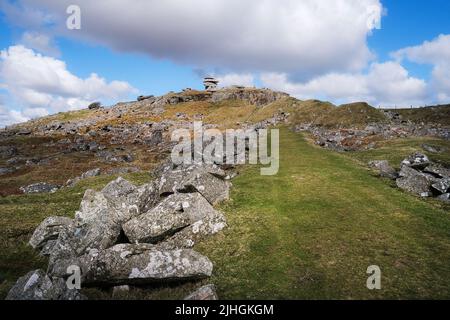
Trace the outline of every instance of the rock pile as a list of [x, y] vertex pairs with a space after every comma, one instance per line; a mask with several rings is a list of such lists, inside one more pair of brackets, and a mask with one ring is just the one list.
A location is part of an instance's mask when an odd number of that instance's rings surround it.
[[422, 197], [433, 197], [445, 202], [450, 202], [450, 169], [447, 168], [439, 164], [431, 162], [427, 156], [421, 153], [417, 152], [404, 159], [401, 163], [401, 169], [398, 173], [391, 167], [387, 161], [373, 161], [369, 163], [370, 166], [379, 170], [381, 176], [387, 177], [395, 180], [398, 187], [406, 191]]
[[[313, 135], [316, 144], [325, 148], [340, 152], [373, 149], [377, 140], [388, 140], [398, 138], [403, 138], [417, 136], [432, 136], [446, 139], [450, 139], [450, 129], [430, 126], [424, 126], [411, 123], [397, 125], [393, 124], [375, 123], [367, 126], [363, 129], [351, 128], [333, 129], [329, 129], [309, 124], [300, 124], [295, 127], [293, 131], [300, 132], [304, 131], [309, 132]], [[435, 153], [439, 153], [443, 151], [435, 149]]]
[[[50, 258], [47, 271], [36, 270], [19, 279], [8, 295], [8, 299], [81, 299], [85, 298], [77, 291], [67, 289], [66, 280], [71, 274], [73, 265], [80, 269], [82, 286], [107, 286], [146, 285], [160, 282], [196, 280], [212, 276], [213, 263], [206, 257], [193, 250], [194, 245], [206, 237], [217, 233], [226, 227], [225, 217], [212, 206], [217, 203], [228, 199], [231, 183], [225, 179], [229, 176], [221, 169], [215, 166], [201, 165], [174, 168], [169, 164], [159, 170], [159, 178], [145, 185], [138, 187], [121, 178], [111, 182], [101, 191], [87, 190], [74, 219], [62, 217], [52, 217], [45, 219], [35, 231], [29, 243], [34, 248]], [[214, 287], [206, 287], [191, 296], [205, 298], [216, 297]]]

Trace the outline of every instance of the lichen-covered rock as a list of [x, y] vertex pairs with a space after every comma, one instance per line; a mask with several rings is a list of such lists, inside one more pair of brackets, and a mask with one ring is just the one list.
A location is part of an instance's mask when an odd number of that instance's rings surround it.
[[217, 297], [216, 289], [214, 285], [210, 284], [211, 285], [206, 285], [198, 289], [183, 299], [185, 300], [206, 301], [218, 300], [218, 295]]
[[71, 265], [76, 264], [77, 258], [93, 249], [98, 249], [100, 250], [108, 248], [116, 244], [120, 236], [121, 229], [120, 225], [113, 223], [109, 220], [99, 220], [97, 224], [88, 224], [80, 226], [71, 226], [61, 231], [61, 232], [55, 244], [51, 250], [47, 272], [53, 276], [58, 274], [55, 270], [63, 268], [64, 269]]
[[107, 249], [117, 244], [121, 235], [122, 225], [131, 219], [139, 215], [142, 210], [147, 209], [154, 204], [159, 195], [154, 186], [150, 184], [138, 188], [124, 179], [119, 178], [106, 186], [100, 193], [93, 190], [87, 190], [81, 203], [80, 209], [75, 216], [75, 223], [62, 231], [53, 246], [49, 248], [50, 254], [48, 272], [55, 275], [56, 269], [65, 268], [78, 259], [78, 257], [87, 253], [93, 249], [102, 250]]
[[450, 179], [441, 179], [441, 180], [433, 184], [432, 183], [432, 188], [438, 192], [439, 193], [443, 194], [448, 193], [446, 192], [450, 190]]
[[449, 178], [450, 180], [450, 169], [443, 167], [442, 165], [436, 164], [433, 163], [425, 168], [423, 171], [427, 173], [429, 173], [441, 178]]
[[181, 194], [177, 193], [166, 198], [155, 207], [149, 211], [129, 221], [123, 225], [123, 229], [126, 235], [131, 242], [155, 242], [172, 234], [179, 230], [192, 224], [208, 216], [214, 216], [216, 212], [206, 199], [198, 193]]
[[57, 239], [62, 229], [68, 226], [73, 223], [72, 219], [65, 217], [49, 217], [44, 220], [35, 230], [29, 242], [32, 247], [36, 249], [42, 249], [49, 241]]
[[177, 169], [166, 172], [161, 176], [159, 183], [159, 189], [161, 195], [177, 192], [198, 192], [201, 194], [213, 205], [225, 200], [229, 199], [230, 182], [225, 180], [226, 176], [224, 171], [214, 166], [194, 166], [194, 165], [187, 168]]
[[69, 289], [63, 279], [59, 278], [51, 278], [41, 270], [36, 270], [30, 272], [26, 275], [18, 279], [16, 283], [9, 292], [6, 299], [9, 300], [82, 300], [86, 298], [78, 292], [76, 289]]
[[227, 227], [226, 220], [223, 214], [217, 211], [216, 211], [214, 215], [205, 217], [204, 219], [200, 220], [178, 232], [171, 237], [160, 243], [158, 243], [158, 247], [165, 250], [172, 250], [176, 248], [192, 248], [196, 244], [208, 237], [218, 233], [222, 230]]
[[378, 169], [380, 173], [380, 176], [383, 177], [391, 179], [395, 179], [399, 176], [398, 175], [395, 169], [390, 166], [388, 161], [386, 160], [379, 160], [375, 161], [371, 161], [369, 164], [370, 167]]
[[402, 166], [407, 166], [413, 168], [419, 169], [423, 169], [429, 165], [430, 165], [430, 161], [428, 157], [422, 153], [416, 152], [408, 157], [402, 161]]
[[41, 183], [37, 183], [22, 187], [19, 189], [25, 194], [45, 193], [53, 193], [57, 191], [60, 187], [60, 186], [55, 185], [42, 182]]
[[[85, 285], [93, 285], [97, 284], [114, 286], [124, 284], [146, 284], [155, 282], [177, 280], [191, 280], [200, 279], [211, 276], [213, 267], [211, 261], [206, 257], [192, 250], [183, 250], [159, 251], [154, 246], [147, 244], [120, 244], [105, 250], [92, 250], [87, 254], [81, 257], [76, 262], [70, 261], [82, 269], [82, 283]], [[61, 268], [55, 273], [61, 276], [65, 276], [66, 268]]]
[[432, 183], [434, 182], [431, 177], [424, 174], [408, 166], [403, 166], [399, 174], [400, 177], [396, 181], [397, 186], [402, 189], [415, 194], [426, 197], [430, 196], [430, 188]]

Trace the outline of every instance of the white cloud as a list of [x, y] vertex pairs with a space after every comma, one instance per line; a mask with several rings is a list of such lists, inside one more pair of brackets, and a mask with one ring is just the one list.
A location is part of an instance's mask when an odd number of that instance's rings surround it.
[[289, 81], [286, 74], [262, 74], [261, 79], [264, 85], [280, 90], [285, 91], [301, 99], [315, 99], [319, 98], [332, 101], [338, 103], [342, 103], [356, 101], [366, 101], [375, 106], [403, 106], [418, 105], [425, 102], [427, 91], [427, 85], [425, 81], [409, 76], [408, 72], [399, 64], [395, 62], [387, 62], [385, 63], [373, 63], [367, 73], [331, 73], [314, 79], [304, 83], [297, 83]]
[[435, 39], [431, 41], [426, 41], [420, 45], [404, 48], [397, 51], [392, 54], [395, 58], [401, 59], [405, 58], [405, 57], [414, 62], [428, 64], [437, 64], [448, 63], [450, 60], [450, 35], [440, 35]]
[[0, 106], [0, 128], [16, 123], [24, 122], [29, 120], [29, 118], [23, 115], [22, 112], [15, 110], [8, 110], [5, 106], [1, 105]]
[[430, 90], [432, 95], [436, 97], [437, 101], [443, 103], [448, 103], [450, 100], [450, 35], [442, 35], [431, 41], [426, 41], [421, 45], [405, 48], [393, 53], [393, 57], [400, 61], [404, 59], [407, 59], [413, 62], [421, 64], [428, 64], [433, 66], [432, 77], [430, 84]]
[[53, 42], [53, 39], [48, 35], [36, 32], [25, 32], [22, 36], [20, 43], [25, 46], [36, 51], [50, 56], [59, 57], [60, 55], [60, 51]]
[[121, 81], [108, 82], [94, 73], [85, 79], [80, 78], [68, 71], [66, 65], [63, 61], [36, 53], [32, 50], [20, 45], [11, 47], [0, 52], [0, 76], [3, 86], [16, 101], [25, 108], [22, 116], [27, 118], [45, 115], [49, 113], [85, 108], [91, 101], [104, 99], [113, 100], [128, 96], [136, 91], [129, 83]]
[[219, 81], [219, 86], [224, 87], [232, 86], [234, 85], [245, 86], [249, 87], [254, 86], [254, 76], [251, 74], [242, 74], [230, 73], [232, 74], [228, 74], [217, 76], [216, 77]]
[[354, 72], [364, 68], [373, 57], [365, 41], [381, 18], [382, 6], [379, 0], [286, 0], [282, 1], [276, 0], [189, 0], [142, 1], [118, 0], [80, 0], [76, 3], [81, 7], [82, 21], [82, 29], [75, 32], [65, 29], [65, 10], [72, 0], [20, 0], [24, 8], [28, 8], [28, 12], [39, 12], [44, 16], [49, 16], [60, 33], [70, 37], [79, 37], [109, 46], [120, 51], [141, 52], [156, 57], [197, 66], [203, 68], [221, 68], [239, 73], [258, 72], [286, 72], [299, 78], [311, 77], [331, 72]]

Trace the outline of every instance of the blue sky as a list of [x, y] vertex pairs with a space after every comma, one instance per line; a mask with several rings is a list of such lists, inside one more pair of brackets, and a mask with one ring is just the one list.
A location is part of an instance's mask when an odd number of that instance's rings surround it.
[[[178, 91], [186, 87], [201, 88], [201, 75], [212, 74], [221, 79], [223, 85], [238, 84], [262, 86], [285, 91], [301, 99], [316, 98], [329, 100], [337, 104], [357, 100], [365, 100], [373, 105], [390, 106], [394, 105], [407, 106], [450, 102], [449, 54], [450, 48], [450, 17], [450, 2], [445, 0], [412, 1], [392, 0], [335, 0], [340, 5], [330, 9], [325, 0], [309, 1], [268, 1], [264, 6], [253, 0], [244, 5], [238, 0], [207, 2], [200, 0], [181, 1], [169, 0], [164, 3], [141, 2], [135, 6], [119, 1], [105, 9], [106, 1], [80, 1], [82, 29], [69, 31], [65, 29], [66, 7], [71, 1], [26, 0], [2, 1], [0, 27], [0, 48], [2, 55], [0, 62], [0, 126], [55, 112], [83, 108], [89, 101], [99, 100], [107, 104], [133, 99], [139, 94], [161, 95], [169, 91]], [[385, 13], [374, 18], [381, 19], [381, 29], [366, 29], [366, 22], [354, 18], [364, 16], [369, 8], [381, 8], [381, 4]], [[204, 14], [194, 9], [204, 3]], [[50, 17], [51, 23], [44, 22], [41, 16]]]
[[[425, 41], [434, 39], [441, 34], [450, 34], [450, 1], [444, 0], [417, 0], [413, 1], [403, 0], [383, 0], [382, 2], [388, 13], [382, 18], [382, 30], [375, 30], [374, 34], [368, 38], [369, 46], [374, 50], [381, 60], [389, 60], [389, 54], [401, 48], [418, 45]], [[425, 78], [429, 77], [430, 66], [425, 66], [412, 63], [406, 63], [412, 75]]]

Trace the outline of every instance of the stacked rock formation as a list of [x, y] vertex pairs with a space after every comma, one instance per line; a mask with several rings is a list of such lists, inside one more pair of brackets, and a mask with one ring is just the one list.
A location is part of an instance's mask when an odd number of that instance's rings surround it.
[[[138, 187], [121, 178], [111, 182], [101, 191], [87, 190], [81, 203], [80, 209], [75, 215], [74, 219], [63, 217], [52, 217], [45, 219], [35, 231], [29, 243], [33, 247], [49, 258], [48, 270], [35, 270], [20, 278], [9, 293], [7, 299], [85, 299], [77, 290], [70, 290], [66, 285], [66, 279], [71, 276], [75, 267], [80, 269], [82, 287], [134, 285], [145, 285], [155, 283], [175, 281], [190, 281], [210, 277], [213, 270], [213, 264], [208, 258], [193, 250], [194, 245], [206, 237], [217, 233], [226, 227], [225, 216], [212, 206], [228, 199], [230, 184], [228, 175], [219, 167], [203, 165], [174, 168], [169, 165], [160, 169], [159, 178], [149, 183]], [[207, 296], [216, 297], [215, 293]]]

